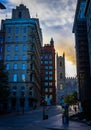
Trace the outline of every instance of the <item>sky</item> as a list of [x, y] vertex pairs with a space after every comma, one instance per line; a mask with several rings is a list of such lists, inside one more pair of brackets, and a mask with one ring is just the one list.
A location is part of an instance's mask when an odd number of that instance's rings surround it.
[[10, 18], [11, 18], [12, 10], [14, 8], [20, 4], [23, 3], [28, 8], [29, 8], [31, 18], [39, 17], [40, 25], [42, 29], [43, 39], [43, 44], [47, 44], [50, 43], [51, 36], [54, 40], [54, 44], [56, 52], [60, 56], [62, 56], [64, 52], [65, 54], [65, 59], [66, 59], [65, 63], [66, 73], [66, 77], [75, 77], [76, 75], [76, 67], [75, 44], [75, 40], [74, 35], [72, 32], [73, 25], [75, 13], [76, 5], [77, 0], [0, 0], [0, 2], [1, 2], [6, 6], [6, 10], [0, 10], [0, 22], [1, 20], [1, 19]]

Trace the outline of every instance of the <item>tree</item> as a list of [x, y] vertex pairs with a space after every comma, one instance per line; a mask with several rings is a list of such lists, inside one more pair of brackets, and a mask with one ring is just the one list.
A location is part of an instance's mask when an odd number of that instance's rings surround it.
[[2, 106], [2, 110], [5, 103], [6, 104], [8, 100], [8, 98], [10, 94], [10, 90], [8, 84], [8, 72], [6, 71], [5, 66], [1, 60], [0, 67], [0, 111]]
[[75, 105], [77, 102], [77, 92], [72, 93], [74, 94], [68, 94], [66, 95], [64, 100], [66, 101], [64, 102], [70, 105]]

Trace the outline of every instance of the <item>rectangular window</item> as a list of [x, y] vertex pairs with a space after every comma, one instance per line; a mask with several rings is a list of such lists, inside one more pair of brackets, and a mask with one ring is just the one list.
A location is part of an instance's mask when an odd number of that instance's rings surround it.
[[48, 86], [48, 82], [45, 82], [44, 85], [47, 86]]
[[10, 64], [6, 64], [6, 70], [9, 70], [10, 68]]
[[11, 48], [11, 46], [7, 46], [7, 51], [10, 52]]
[[22, 64], [22, 69], [25, 70], [26, 68], [26, 64]]
[[13, 69], [16, 70], [18, 69], [18, 64], [15, 63], [13, 66]]
[[22, 50], [25, 51], [27, 50], [27, 46], [25, 45], [23, 45]]
[[22, 81], [26, 82], [25, 81], [25, 74], [22, 74]]
[[6, 60], [10, 60], [10, 55], [7, 55], [6, 58]]
[[18, 36], [15, 37], [15, 42], [18, 42], [19, 40]]
[[8, 37], [7, 40], [7, 42], [11, 42], [11, 37]]
[[15, 51], [18, 51], [19, 49], [17, 44], [15, 47]]
[[22, 58], [22, 60], [26, 60], [26, 55], [23, 55]]
[[23, 36], [23, 40], [24, 42], [27, 41], [27, 37], [25, 36]]
[[18, 55], [15, 55], [14, 58], [14, 60], [18, 60]]
[[14, 74], [13, 77], [13, 81], [16, 82], [17, 82], [17, 74]]

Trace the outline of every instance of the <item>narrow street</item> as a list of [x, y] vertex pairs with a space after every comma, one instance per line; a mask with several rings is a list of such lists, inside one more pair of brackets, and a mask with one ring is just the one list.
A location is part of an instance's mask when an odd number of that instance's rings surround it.
[[[9, 130], [7, 129], [11, 130], [15, 130], [18, 129], [20, 130], [27, 127], [28, 126], [32, 126], [32, 128], [34, 124], [38, 122], [43, 120], [43, 109], [42, 107], [38, 110], [32, 110], [28, 112], [23, 113], [25, 114], [19, 113], [14, 113], [6, 115], [0, 117], [0, 130], [4, 130], [2, 129]], [[56, 115], [61, 113], [61, 107], [59, 106], [50, 106], [49, 108], [49, 105], [46, 109], [46, 114], [48, 114], [48, 118], [49, 118]]]

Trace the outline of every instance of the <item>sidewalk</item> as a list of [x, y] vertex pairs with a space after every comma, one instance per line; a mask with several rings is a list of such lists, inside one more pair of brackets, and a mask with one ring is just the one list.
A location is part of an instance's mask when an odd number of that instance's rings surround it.
[[51, 130], [91, 130], [91, 126], [85, 125], [87, 124], [72, 121], [69, 121], [69, 125], [63, 125], [62, 122], [61, 114], [57, 115], [46, 120], [41, 121], [37, 122], [36, 122], [35, 126], [38, 127], [40, 127], [44, 129], [44, 128], [48, 130], [48, 129]]

